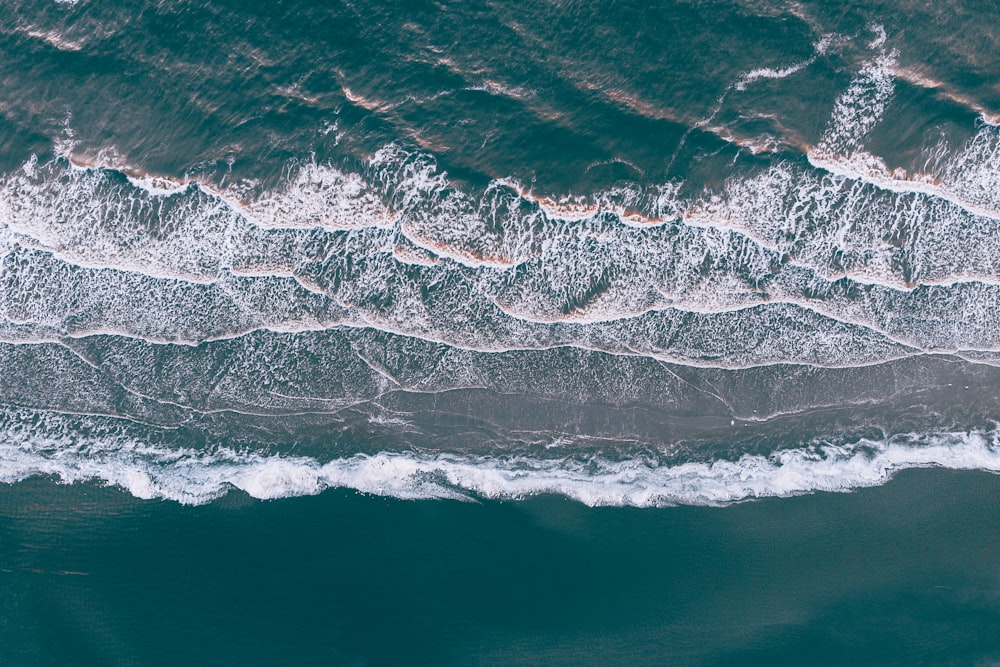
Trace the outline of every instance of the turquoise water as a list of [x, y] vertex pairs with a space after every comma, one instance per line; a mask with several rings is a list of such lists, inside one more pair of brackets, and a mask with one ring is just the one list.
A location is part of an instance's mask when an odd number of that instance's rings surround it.
[[0, 488], [0, 601], [4, 665], [276, 665], [660, 664], [681, 665], [945, 665], [995, 664], [1000, 655], [1000, 478], [981, 472], [907, 471], [885, 486], [840, 494], [766, 500], [722, 508], [589, 508], [551, 495], [518, 502], [402, 501], [343, 492], [263, 503], [235, 494], [200, 508], [135, 499], [120, 491], [88, 485], [61, 486], [40, 480]]

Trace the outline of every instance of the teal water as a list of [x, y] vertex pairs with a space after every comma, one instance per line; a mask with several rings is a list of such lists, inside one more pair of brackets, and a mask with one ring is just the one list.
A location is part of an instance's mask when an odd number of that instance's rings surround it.
[[135, 499], [116, 489], [35, 480], [0, 489], [0, 662], [10, 665], [554, 665], [662, 664], [667, 665], [968, 665], [1000, 662], [1000, 478], [982, 472], [906, 471], [884, 486], [855, 492], [758, 501], [722, 508], [589, 508], [551, 495], [513, 503], [410, 502], [341, 492], [264, 503], [235, 494], [200, 508]]
[[3, 0], [0, 12], [0, 665], [997, 664], [1000, 453], [1000, 11], [997, 0], [715, 0], [646, 3], [638, 0], [443, 0], [388, 3], [377, 0]]

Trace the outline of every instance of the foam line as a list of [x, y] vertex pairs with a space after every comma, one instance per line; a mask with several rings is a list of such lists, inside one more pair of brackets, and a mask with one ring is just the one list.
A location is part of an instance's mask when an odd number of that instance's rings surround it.
[[980, 216], [995, 221], [1000, 221], [1000, 211], [990, 206], [984, 206], [963, 198], [937, 182], [933, 176], [927, 175], [911, 176], [899, 170], [890, 170], [879, 157], [862, 152], [853, 153], [850, 158], [834, 157], [815, 152], [808, 152], [807, 156], [809, 163], [815, 168], [824, 170], [836, 176], [867, 183], [885, 191], [902, 194], [906, 193], [928, 195], [948, 202], [975, 216]]
[[364, 493], [407, 499], [440, 498], [463, 499], [516, 499], [545, 494], [559, 494], [591, 506], [723, 505], [757, 498], [793, 496], [820, 491], [841, 492], [886, 483], [897, 470], [926, 467], [1000, 472], [1000, 452], [995, 434], [983, 432], [907, 435], [884, 441], [864, 440], [844, 445], [820, 444], [778, 451], [769, 456], [746, 455], [734, 461], [724, 460], [664, 465], [644, 457], [615, 461], [599, 457], [546, 459], [407, 452], [360, 455], [323, 462], [311, 458], [274, 455], [220, 448], [207, 452], [161, 447], [127, 439], [67, 438], [8, 431], [0, 441], [0, 482], [13, 483], [35, 476], [51, 476], [65, 483], [93, 481], [120, 487], [140, 499], [163, 498], [186, 504], [205, 504], [237, 488], [260, 500], [317, 494], [328, 488], [349, 488]]
[[[537, 197], [512, 178], [494, 181], [482, 191], [461, 189], [428, 155], [391, 144], [378, 151], [358, 174], [306, 161], [289, 165], [287, 180], [270, 192], [248, 182], [227, 188], [153, 178], [127, 166], [110, 167], [34, 159], [0, 180], [0, 317], [19, 326], [0, 329], [14, 341], [59, 336], [74, 338], [106, 333], [151, 341], [196, 345], [264, 330], [297, 333], [341, 327], [366, 327], [465, 349], [496, 352], [566, 346], [648, 356], [679, 364], [736, 368], [778, 362], [826, 366], [868, 364], [925, 352], [988, 351], [1000, 347], [996, 310], [1000, 273], [995, 241], [1000, 133], [986, 126], [957, 153], [935, 155], [941, 183], [884, 183], [867, 172], [834, 174], [858, 162], [880, 162], [862, 146], [868, 132], [883, 120], [894, 89], [896, 56], [885, 52], [885, 32], [874, 25], [876, 57], [867, 62], [837, 102], [828, 128], [808, 165], [782, 162], [735, 172], [718, 189], [681, 201], [681, 184], [627, 185], [586, 197]], [[795, 68], [751, 71], [747, 79], [791, 74]]]
[[763, 79], [782, 79], [792, 75], [804, 69], [816, 61], [816, 56], [810, 58], [781, 68], [770, 68], [764, 67], [751, 70], [739, 76], [737, 80], [733, 85], [736, 90], [741, 91], [745, 90], [749, 84], [755, 81]]

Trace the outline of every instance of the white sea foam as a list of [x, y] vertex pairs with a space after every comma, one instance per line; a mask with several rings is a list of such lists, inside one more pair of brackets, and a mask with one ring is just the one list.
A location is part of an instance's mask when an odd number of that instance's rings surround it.
[[835, 154], [856, 150], [864, 139], [883, 118], [887, 106], [895, 91], [894, 74], [898, 56], [895, 52], [882, 52], [877, 57], [865, 64], [858, 76], [850, 83], [847, 89], [836, 101], [828, 127], [816, 149], [823, 154]]
[[[960, 207], [972, 214], [1000, 220], [1000, 135], [997, 129], [997, 119], [973, 100], [952, 91], [944, 83], [932, 80], [912, 68], [899, 67], [899, 53], [885, 50], [886, 32], [881, 26], [871, 26], [877, 37], [868, 46], [878, 54], [865, 64], [836, 102], [827, 127], [818, 145], [807, 153], [812, 166], [837, 175], [870, 183], [890, 192], [927, 194]], [[885, 113], [894, 94], [897, 78], [925, 87], [944, 90], [948, 96], [980, 113], [984, 127], [956, 154], [943, 153], [932, 157], [934, 162], [925, 173], [910, 173], [901, 168], [889, 168], [884, 159], [866, 150], [863, 142], [874, 128], [885, 121]]]
[[[33, 160], [0, 179], [0, 341], [0, 352], [11, 380], [3, 400], [75, 412], [139, 417], [151, 423], [177, 424], [192, 411], [269, 415], [311, 411], [331, 413], [399, 389], [432, 392], [471, 387], [581, 400], [591, 395], [623, 404], [648, 400], [648, 375], [628, 371], [634, 358], [713, 368], [742, 368], [775, 364], [852, 367], [937, 351], [1000, 366], [1000, 255], [995, 226], [1000, 219], [1000, 129], [985, 124], [959, 149], [941, 144], [918, 172], [893, 169], [867, 145], [870, 134], [886, 117], [901, 72], [884, 30], [875, 26], [874, 52], [837, 100], [825, 133], [803, 163], [779, 162], [732, 175], [717, 189], [682, 199], [682, 184], [624, 185], [599, 193], [538, 196], [513, 178], [495, 180], [481, 190], [464, 190], [429, 155], [389, 144], [355, 172], [306, 160], [289, 165], [286, 181], [268, 192], [251, 182], [225, 187], [146, 176], [110, 152], [85, 165], [73, 156], [77, 143], [68, 119], [53, 162]], [[173, 450], [130, 439], [0, 429], [0, 481], [14, 482], [37, 474], [115, 484], [140, 497], [201, 504], [236, 488], [262, 499], [315, 493], [334, 486], [399, 497], [510, 498], [556, 492], [592, 505], [712, 504], [880, 484], [896, 470], [923, 465], [1000, 471], [995, 435], [947, 433], [880, 442], [801, 447], [770, 456], [663, 466], [650, 460], [510, 458], [418, 452], [359, 455], [333, 461], [225, 449]], [[794, 75], [815, 61], [747, 71], [730, 88]], [[594, 350], [630, 359], [613, 373], [586, 355]], [[554, 360], [533, 352], [517, 364], [507, 362], [522, 350], [552, 350]], [[32, 35], [62, 48], [75, 47], [49, 32]], [[490, 93], [529, 93], [488, 87]], [[821, 40], [818, 55], [835, 44]]]
[[753, 82], [762, 79], [782, 79], [792, 75], [804, 69], [815, 62], [815, 56], [806, 60], [795, 63], [782, 68], [758, 68], [742, 74], [734, 85], [735, 90], [745, 90], [748, 85]]
[[[80, 51], [84, 45], [79, 42], [67, 39], [60, 32], [52, 30], [44, 31], [29, 30], [26, 34], [30, 37], [41, 40], [55, 48], [64, 51], [73, 52]], [[67, 4], [75, 4], [78, 0], [55, 0]]]
[[320, 227], [333, 230], [372, 227], [392, 227], [395, 221], [392, 214], [381, 202], [369, 183], [365, 182], [360, 175], [347, 173], [330, 167], [323, 167], [311, 162], [303, 165], [298, 169], [293, 179], [280, 191], [250, 203], [247, 208], [250, 219], [262, 226], [275, 228]]
[[757, 498], [794, 496], [818, 491], [839, 492], [886, 483], [899, 469], [927, 467], [1000, 472], [1000, 450], [995, 434], [980, 432], [905, 436], [887, 441], [864, 440], [844, 445], [821, 444], [778, 451], [770, 456], [746, 455], [735, 461], [692, 462], [664, 466], [646, 458], [613, 461], [599, 457], [550, 459], [407, 452], [358, 455], [323, 463], [312, 458], [261, 454], [221, 448], [208, 452], [175, 450], [124, 439], [56, 438], [7, 432], [0, 443], [0, 482], [13, 483], [35, 476], [50, 476], [66, 483], [94, 481], [117, 486], [140, 498], [163, 498], [186, 504], [204, 504], [237, 488], [260, 500], [315, 494], [329, 488], [349, 488], [365, 493], [408, 499], [439, 498], [466, 499], [519, 499], [540, 494], [559, 494], [592, 506], [722, 505]]
[[[678, 182], [652, 186], [625, 185], [586, 196], [537, 196], [514, 179], [497, 179], [481, 190], [461, 189], [428, 155], [392, 144], [379, 151], [356, 173], [306, 160], [289, 165], [287, 180], [269, 192], [247, 183], [225, 188], [144, 177], [111, 152], [103, 156], [113, 164], [84, 166], [70, 162], [75, 138], [67, 120], [62, 158], [44, 165], [33, 159], [0, 180], [0, 317], [18, 326], [11, 339], [24, 340], [29, 327], [71, 338], [106, 333], [158, 342], [198, 343], [267, 330], [298, 333], [344, 326], [365, 327], [465, 349], [496, 352], [568, 346], [701, 366], [739, 367], [786, 362], [832, 366], [868, 364], [925, 352], [962, 352], [984, 360], [1000, 347], [1000, 260], [994, 231], [1000, 210], [1000, 133], [985, 125], [958, 152], [942, 147], [921, 176], [890, 171], [866, 146], [867, 135], [884, 117], [893, 93], [897, 55], [886, 51], [884, 31], [875, 26], [871, 57], [838, 100], [819, 146], [808, 155], [813, 167], [785, 162], [733, 174], [716, 190], [688, 197]], [[748, 72], [745, 81], [793, 74], [803, 63]]]
[[[150, 193], [100, 170], [29, 164], [8, 180], [0, 202], [2, 273], [7, 288], [0, 296], [0, 313], [10, 322], [36, 324], [77, 337], [104, 332], [156, 341], [198, 342], [241, 335], [260, 329], [298, 333], [348, 324], [474, 349], [496, 351], [570, 345], [619, 353], [642, 353], [667, 361], [735, 367], [780, 362], [849, 365], [899, 358], [902, 343], [911, 351], [990, 350], [999, 346], [988, 304], [995, 302], [1000, 268], [991, 249], [992, 225], [930, 196], [888, 195], [866, 185], [817, 176], [799, 167], [781, 163], [762, 173], [730, 181], [724, 195], [702, 202], [682, 220], [632, 221], [627, 207], [651, 206], [657, 216], [677, 213], [676, 188], [628, 189], [603, 194], [596, 212], [569, 223], [527, 203], [511, 184], [497, 181], [478, 200], [456, 189], [423, 157], [387, 151], [380, 157], [397, 217], [388, 227], [361, 211], [359, 225], [324, 226], [312, 215], [343, 186], [349, 199], [369, 190], [357, 180], [315, 165], [292, 181], [290, 202], [309, 200], [309, 184], [320, 184], [319, 201], [300, 223], [280, 227], [281, 193], [262, 209], [277, 208], [265, 226], [238, 205], [193, 186], [180, 192]], [[779, 336], [762, 340], [752, 332], [782, 331], [791, 324], [798, 331], [794, 353]], [[931, 300], [914, 286], [933, 284], [953, 288]], [[678, 337], [673, 324], [697, 313]], [[982, 319], [960, 318], [960, 314], [983, 310]], [[897, 230], [906, 243], [885, 242]], [[727, 341], [724, 355], [713, 341]], [[907, 311], [907, 322], [892, 316]], [[787, 305], [805, 311], [790, 315]]]

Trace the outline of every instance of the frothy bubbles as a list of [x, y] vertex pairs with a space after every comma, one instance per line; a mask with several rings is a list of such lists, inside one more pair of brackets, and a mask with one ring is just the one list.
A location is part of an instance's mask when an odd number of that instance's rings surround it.
[[[599, 192], [539, 195], [511, 176], [472, 186], [451, 178], [430, 153], [391, 142], [350, 168], [309, 159], [292, 161], [279, 185], [207, 183], [149, 175], [111, 151], [88, 161], [78, 154], [69, 114], [51, 160], [32, 159], [0, 179], [0, 347], [12, 378], [26, 378], [3, 399], [43, 410], [111, 415], [166, 425], [221, 410], [248, 415], [328, 414], [399, 393], [484, 389], [564, 400], [594, 395], [610, 403], [662, 407], [628, 384], [650, 375], [607, 376], [611, 358], [728, 372], [772, 366], [855, 368], [940, 353], [987, 365], [1000, 360], [1000, 262], [995, 231], [1000, 219], [1000, 129], [980, 122], [960, 144], [928, 148], [923, 167], [892, 167], [871, 140], [891, 119], [901, 80], [934, 90], [946, 87], [906, 68], [883, 27], [873, 26], [863, 61], [834, 103], [819, 140], [800, 154], [739, 161], [720, 184], [622, 182]], [[556, 492], [593, 505], [716, 504], [881, 483], [896, 470], [921, 465], [997, 470], [993, 435], [978, 431], [784, 449], [772, 455], [664, 464], [631, 455], [552, 458], [397, 450], [325, 460], [232, 449], [176, 450], [132, 440], [13, 430], [0, 441], [3, 481], [47, 474], [66, 481], [97, 480], [125, 488], [137, 496], [200, 504], [236, 487], [259, 499], [311, 494], [333, 486], [401, 497], [515, 497]], [[748, 69], [726, 88], [727, 92], [787, 79], [822, 61], [832, 36], [801, 60]], [[708, 383], [695, 389], [726, 404]], [[692, 384], [668, 368], [671, 382]], [[629, 164], [623, 157], [590, 164]]]
[[675, 505], [719, 505], [766, 497], [783, 497], [819, 491], [840, 492], [885, 483], [896, 471], [918, 467], [1000, 471], [1000, 449], [994, 432], [945, 433], [901, 436], [885, 440], [862, 440], [845, 444], [822, 444], [779, 450], [769, 456], [745, 455], [737, 459], [662, 465], [648, 458], [607, 459], [600, 456], [581, 458], [542, 458], [402, 452], [360, 455], [323, 462], [311, 458], [238, 451], [222, 447], [206, 452], [154, 446], [124, 438], [63, 437], [8, 429], [0, 443], [0, 482], [13, 483], [35, 476], [51, 476], [65, 483], [95, 481], [119, 487], [141, 499], [162, 498], [186, 504], [204, 504], [236, 488], [259, 500], [316, 494], [328, 488], [348, 488], [364, 493], [407, 499], [516, 499], [543, 494], [561, 494], [591, 506], [622, 505], [645, 507]]

